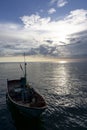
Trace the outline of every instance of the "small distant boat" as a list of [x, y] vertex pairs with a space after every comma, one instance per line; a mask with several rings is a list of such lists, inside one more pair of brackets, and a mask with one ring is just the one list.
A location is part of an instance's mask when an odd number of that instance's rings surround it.
[[35, 117], [39, 117], [44, 111], [47, 107], [45, 100], [38, 92], [36, 92], [34, 88], [32, 88], [28, 83], [27, 85], [26, 76], [26, 64], [27, 66], [26, 62], [24, 63], [25, 67], [25, 72], [24, 77], [19, 78], [21, 79], [7, 80], [7, 88], [8, 90], [6, 95], [7, 99], [6, 97], [8, 103], [9, 103], [19, 111], [19, 113], [23, 115], [23, 116], [30, 117], [30, 116]]

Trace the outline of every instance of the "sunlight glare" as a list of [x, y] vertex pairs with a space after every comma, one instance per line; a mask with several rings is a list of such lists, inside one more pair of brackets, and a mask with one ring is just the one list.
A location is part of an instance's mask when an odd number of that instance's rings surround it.
[[63, 60], [59, 61], [60, 64], [67, 63], [67, 61]]

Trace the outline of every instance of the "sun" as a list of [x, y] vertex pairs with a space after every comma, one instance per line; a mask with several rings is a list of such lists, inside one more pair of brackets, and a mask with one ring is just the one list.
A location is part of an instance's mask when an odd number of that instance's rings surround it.
[[67, 61], [65, 60], [60, 60], [59, 63], [62, 64], [67, 63]]

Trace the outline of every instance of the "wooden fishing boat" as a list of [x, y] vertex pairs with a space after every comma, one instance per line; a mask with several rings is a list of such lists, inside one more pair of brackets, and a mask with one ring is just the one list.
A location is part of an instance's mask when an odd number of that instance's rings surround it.
[[7, 80], [7, 88], [8, 90], [6, 95], [7, 99], [8, 104], [9, 103], [19, 111], [19, 113], [20, 113], [25, 116], [28, 117], [32, 116], [35, 117], [39, 117], [41, 114], [47, 107], [46, 103], [43, 97], [38, 93], [29, 85], [27, 84], [26, 77], [26, 62], [25, 64], [25, 73], [24, 77], [19, 78], [21, 79], [11, 80]]

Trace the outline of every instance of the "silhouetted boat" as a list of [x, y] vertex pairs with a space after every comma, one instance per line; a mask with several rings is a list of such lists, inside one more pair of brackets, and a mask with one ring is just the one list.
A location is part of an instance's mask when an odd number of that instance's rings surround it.
[[39, 117], [44, 110], [45, 110], [47, 106], [45, 101], [43, 97], [38, 93], [29, 85], [27, 84], [26, 79], [26, 63], [24, 64], [25, 66], [25, 73], [24, 77], [22, 77], [19, 79], [11, 80], [7, 80], [7, 86], [8, 90], [6, 95], [7, 99], [8, 104], [9, 103], [18, 110], [19, 113], [27, 117], [33, 116], [34, 117]]

